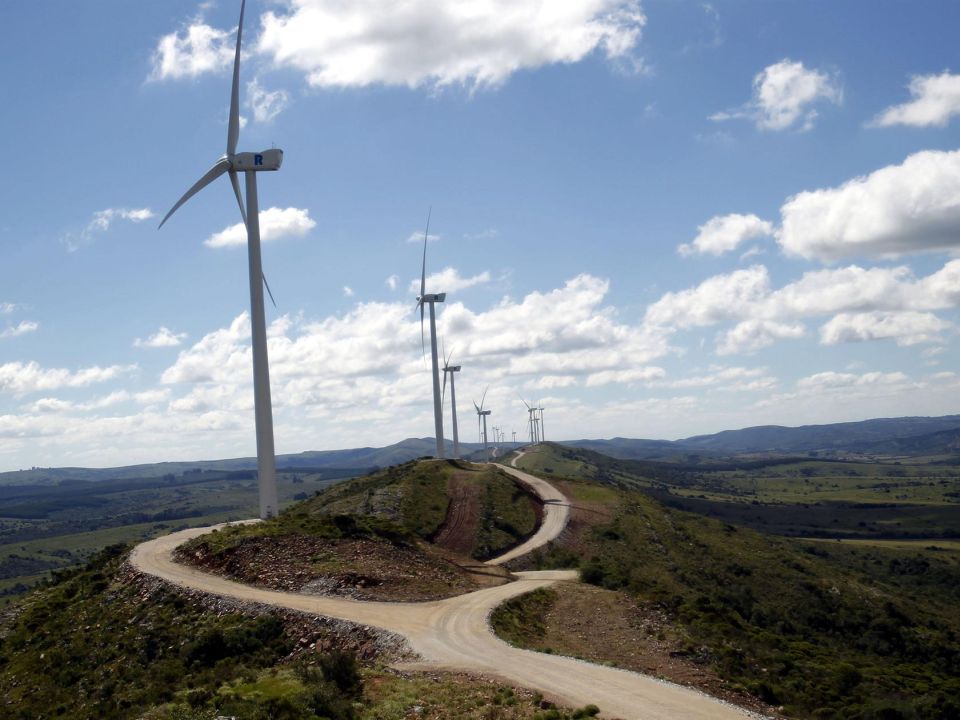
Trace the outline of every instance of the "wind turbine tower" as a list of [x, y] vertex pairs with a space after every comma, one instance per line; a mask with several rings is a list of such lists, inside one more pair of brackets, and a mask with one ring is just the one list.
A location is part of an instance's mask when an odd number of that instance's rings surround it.
[[[160, 227], [191, 197], [223, 174], [228, 174], [247, 233], [252, 336], [254, 395], [260, 517], [265, 519], [277, 515], [278, 509], [272, 412], [264, 308], [263, 287], [266, 281], [262, 270], [257, 183], [257, 172], [279, 170], [283, 159], [283, 151], [275, 148], [256, 152], [236, 152], [240, 129], [239, 106], [239, 76], [245, 0], [242, 0], [236, 42], [226, 148], [226, 152], [177, 202], [160, 223]], [[247, 206], [245, 210], [237, 176], [239, 172], [244, 172]]]
[[444, 302], [446, 293], [430, 294], [425, 294], [425, 267], [430, 217], [429, 211], [424, 237], [424, 242], [420, 294], [417, 299], [417, 306], [420, 310], [421, 318], [421, 331], [422, 345], [424, 341], [423, 335], [424, 311], [425, 305], [429, 304], [433, 396], [436, 445], [437, 449], [436, 456], [441, 459], [445, 457], [444, 446], [441, 394], [436, 334], [435, 303]]
[[458, 426], [455, 393], [455, 373], [461, 372], [461, 365], [451, 366], [449, 362], [452, 355], [452, 350], [450, 355], [445, 357], [443, 369], [444, 374], [443, 389], [441, 395], [441, 406], [445, 390], [448, 373], [450, 378], [452, 417], [453, 439], [454, 446], [453, 451], [454, 457], [459, 458], [460, 454], [458, 434]]
[[545, 442], [545, 433], [544, 428], [543, 415], [544, 407], [540, 404], [538, 408], [539, 424], [539, 437], [541, 442]]
[[[483, 407], [487, 390], [485, 390], [479, 406], [474, 400], [474, 404], [478, 418], [478, 431], [485, 450], [488, 446], [487, 435], [487, 417], [492, 414], [490, 410], [484, 410]], [[482, 433], [481, 430], [481, 418], [482, 420]]]

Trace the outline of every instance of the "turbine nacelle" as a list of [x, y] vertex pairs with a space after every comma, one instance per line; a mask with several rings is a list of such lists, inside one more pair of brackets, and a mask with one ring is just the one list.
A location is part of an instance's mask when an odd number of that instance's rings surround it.
[[446, 366], [443, 368], [445, 372], [457, 372], [461, 371], [461, 366]]
[[436, 294], [424, 294], [417, 298], [418, 306], [419, 306], [425, 303], [438, 302], [444, 302], [445, 300], [446, 293], [440, 293]]
[[238, 172], [253, 171], [275, 171], [280, 169], [283, 159], [283, 150], [274, 148], [257, 153], [247, 152], [237, 153], [226, 158], [230, 165], [230, 169]]

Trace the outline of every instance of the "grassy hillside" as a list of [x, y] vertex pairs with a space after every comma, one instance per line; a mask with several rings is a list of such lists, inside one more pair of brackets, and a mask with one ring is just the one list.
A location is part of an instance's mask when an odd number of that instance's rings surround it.
[[[584, 581], [633, 596], [646, 608], [664, 613], [685, 638], [679, 650], [685, 658], [711, 667], [735, 689], [744, 690], [796, 717], [837, 718], [960, 718], [960, 593], [960, 553], [948, 548], [928, 550], [914, 545], [902, 548], [807, 541], [777, 537], [667, 507], [640, 490], [607, 475], [602, 478], [607, 487], [581, 481], [559, 481], [575, 505], [570, 532], [560, 542], [531, 560], [538, 566], [580, 565]], [[591, 472], [591, 461], [562, 455], [563, 468]], [[553, 457], [531, 460], [553, 463]], [[532, 611], [542, 617], [543, 606]]]
[[591, 716], [591, 710], [548, 709], [537, 694], [468, 676], [398, 672], [384, 669], [382, 663], [396, 658], [396, 646], [361, 627], [297, 614], [239, 608], [224, 600], [178, 591], [155, 581], [138, 579], [121, 567], [125, 549], [119, 546], [104, 551], [83, 568], [59, 574], [55, 581], [23, 598], [16, 614], [7, 613], [0, 623], [0, 718], [31, 720], [55, 717], [71, 720], [210, 720], [223, 716], [257, 720], [401, 720], [417, 716], [439, 720], [566, 720]]
[[[421, 538], [431, 541], [439, 540], [450, 523], [458, 523], [456, 536], [452, 541], [458, 551], [480, 560], [489, 558], [514, 546], [534, 531], [537, 523], [537, 504], [529, 494], [517, 486], [510, 476], [495, 467], [452, 461], [413, 461], [332, 487], [299, 506], [298, 512], [310, 514], [351, 513], [382, 518], [395, 522]], [[451, 497], [467, 508], [465, 516], [458, 512], [451, 512]]]

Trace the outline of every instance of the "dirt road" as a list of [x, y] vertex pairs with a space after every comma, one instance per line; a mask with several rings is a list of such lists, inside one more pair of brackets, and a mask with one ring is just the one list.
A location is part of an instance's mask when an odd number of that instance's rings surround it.
[[[209, 532], [210, 528], [193, 528], [143, 543], [133, 550], [130, 562], [139, 570], [181, 586], [251, 602], [262, 603], [370, 625], [406, 636], [411, 648], [422, 657], [421, 666], [485, 673], [541, 692], [544, 696], [574, 707], [595, 703], [604, 717], [645, 720], [723, 720], [756, 716], [690, 689], [631, 672], [591, 664], [576, 660], [513, 648], [495, 637], [487, 622], [492, 609], [507, 599], [559, 581], [576, 581], [576, 571], [548, 571], [517, 573], [518, 581], [440, 601], [421, 603], [360, 602], [341, 598], [310, 596], [250, 587], [173, 562], [172, 550], [187, 539]], [[544, 544], [561, 532], [567, 516], [566, 498], [546, 482], [523, 472], [507, 469], [545, 498], [544, 525], [525, 545], [511, 551], [510, 555], [532, 543]], [[506, 562], [506, 555], [489, 562]]]

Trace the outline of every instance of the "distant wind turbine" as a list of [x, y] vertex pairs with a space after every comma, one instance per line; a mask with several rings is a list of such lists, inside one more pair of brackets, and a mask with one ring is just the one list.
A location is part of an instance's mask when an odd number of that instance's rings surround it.
[[441, 399], [436, 334], [435, 303], [444, 302], [446, 293], [430, 294], [425, 294], [425, 272], [426, 254], [431, 210], [428, 215], [424, 237], [424, 242], [420, 294], [417, 299], [416, 307], [420, 309], [421, 319], [421, 332], [422, 346], [424, 342], [424, 306], [429, 303], [430, 313], [430, 324], [432, 371], [433, 397], [437, 458], [445, 458]]
[[[246, 0], [242, 0], [235, 50], [226, 152], [175, 204], [160, 223], [160, 227], [185, 203], [194, 195], [223, 174], [228, 174], [247, 231], [252, 335], [255, 415], [260, 516], [264, 518], [276, 516], [278, 509], [272, 412], [264, 308], [263, 287], [266, 282], [262, 269], [260, 245], [259, 208], [256, 177], [258, 172], [279, 170], [284, 154], [281, 149], [268, 149], [257, 153], [236, 151], [240, 128], [239, 107], [239, 77], [242, 33]], [[237, 176], [238, 171], [245, 173], [247, 207], [245, 211]]]
[[[543, 416], [544, 407], [538, 402], [539, 429], [539, 438], [541, 442], [545, 442], [545, 436]], [[542, 403], [542, 399], [540, 402]]]
[[452, 349], [450, 354], [444, 357], [443, 373], [444, 371], [443, 389], [441, 395], [441, 407], [443, 404], [443, 400], [445, 396], [445, 390], [447, 379], [447, 373], [450, 377], [452, 417], [453, 439], [454, 446], [453, 451], [454, 457], [460, 457], [455, 389], [455, 373], [461, 372], [461, 365], [451, 366], [449, 362], [452, 355]]
[[536, 417], [537, 409], [529, 404], [522, 397], [521, 400], [527, 408], [528, 412], [529, 435], [531, 444], [538, 444], [539, 440], [538, 431], [538, 425]]
[[[478, 418], [478, 434], [485, 450], [488, 446], [487, 435], [487, 417], [491, 414], [491, 410], [484, 410], [483, 407], [488, 387], [486, 390], [485, 388], [479, 407], [475, 400], [474, 403]], [[482, 434], [480, 429], [481, 425], [481, 417], [482, 419]]]

